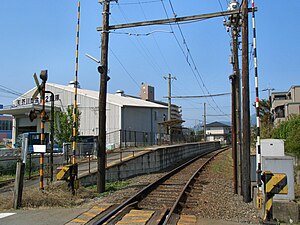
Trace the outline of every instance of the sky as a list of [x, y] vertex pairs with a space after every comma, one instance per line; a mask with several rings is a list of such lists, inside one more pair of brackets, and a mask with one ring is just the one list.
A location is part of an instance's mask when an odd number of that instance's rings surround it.
[[[125, 94], [139, 96], [141, 82], [155, 87], [155, 100], [167, 101], [168, 87], [167, 81], [163, 77], [170, 74], [177, 79], [172, 81], [172, 96], [210, 95], [231, 92], [231, 85], [228, 78], [232, 71], [230, 60], [230, 37], [223, 25], [223, 17], [171, 26], [166, 25], [130, 28], [111, 31], [109, 42], [109, 72], [108, 93], [114, 93], [118, 90], [124, 90]], [[77, 8], [77, 0], [30, 0], [26, 1], [1, 0], [0, 15], [0, 103], [8, 107], [17, 96], [2, 90], [8, 88], [17, 93], [24, 93], [35, 86], [33, 74], [48, 69], [48, 82], [66, 85], [75, 77], [75, 63]], [[271, 1], [256, 1], [257, 10], [256, 17], [258, 68], [260, 98], [267, 98], [267, 91], [262, 91], [268, 87], [280, 91], [286, 91], [293, 85], [300, 85], [299, 67], [300, 63], [300, 24], [296, 17], [300, 10], [300, 0], [291, 0], [282, 5], [283, 1], [273, 0]], [[227, 10], [228, 0], [121, 0], [111, 3], [110, 25], [174, 17], [173, 9], [178, 17], [223, 11]], [[79, 66], [78, 77], [81, 87], [85, 89], [99, 90], [99, 75], [97, 71], [97, 63], [86, 57], [86, 53], [100, 59], [100, 33], [95, 30], [102, 25], [102, 5], [96, 0], [81, 0], [80, 36], [79, 41]], [[173, 99], [172, 103], [182, 106], [182, 113], [185, 127], [190, 127], [203, 122], [203, 108], [205, 102], [207, 107], [207, 122], [220, 121], [230, 121], [231, 106], [230, 95], [220, 97], [187, 99]], [[255, 100], [251, 14], [249, 14], [250, 84], [251, 114], [256, 110], [252, 105]]]

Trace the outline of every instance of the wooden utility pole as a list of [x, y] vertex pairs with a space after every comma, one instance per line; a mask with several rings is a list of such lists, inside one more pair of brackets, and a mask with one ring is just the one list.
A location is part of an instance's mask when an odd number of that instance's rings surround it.
[[238, 183], [237, 179], [238, 175], [237, 162], [237, 152], [236, 133], [236, 89], [235, 85], [236, 83], [236, 75], [234, 74], [229, 77], [231, 81], [232, 87], [232, 139], [231, 144], [232, 142], [232, 150], [233, 166], [234, 184], [234, 193], [237, 194], [238, 192]]
[[237, 20], [235, 25], [232, 29], [232, 52], [233, 56], [234, 86], [234, 91], [233, 95], [234, 99], [231, 100], [236, 102], [233, 103], [234, 111], [234, 118], [232, 117], [234, 119], [235, 127], [235, 143], [234, 161], [235, 172], [234, 170], [235, 178], [235, 193], [240, 193], [241, 195], [241, 169], [240, 165], [241, 161], [240, 155], [241, 157], [241, 106], [240, 83], [240, 74], [239, 65], [238, 48], [239, 42], [238, 44], [239, 30], [238, 32], [239, 14], [236, 20]]
[[243, 125], [242, 130], [243, 134], [242, 149], [242, 189], [243, 201], [247, 203], [251, 201], [251, 190], [250, 169], [250, 112], [249, 107], [250, 109], [249, 100], [249, 57], [248, 53], [249, 49], [248, 44], [249, 46], [248, 33], [248, 1], [243, 1], [242, 8], [242, 67], [242, 101], [243, 121]]
[[107, 88], [108, 56], [108, 52], [109, 30], [109, 20], [110, 0], [104, 0], [102, 4], [103, 4], [103, 11], [102, 16], [103, 30], [101, 36], [101, 64], [98, 68], [100, 75], [100, 80], [99, 103], [99, 130], [97, 146], [97, 165], [98, 163], [97, 172], [97, 191], [100, 193], [106, 192], [105, 191], [106, 155], [106, 104], [107, 92]]
[[[229, 78], [232, 84], [232, 155], [233, 159], [234, 189], [234, 194], [241, 193], [240, 183], [241, 185], [240, 165], [239, 167], [240, 159], [240, 140], [241, 136], [240, 109], [241, 104], [240, 101], [240, 75], [239, 66], [238, 47], [239, 41], [238, 41], [240, 29], [240, 14], [235, 14], [228, 16], [228, 21], [224, 23], [228, 30], [231, 29], [232, 42], [232, 46], [231, 51], [232, 52], [231, 59], [231, 63], [233, 66], [233, 74]], [[232, 0], [229, 4], [228, 10], [232, 10], [234, 8], [238, 8], [239, 6], [238, 1]]]
[[203, 114], [204, 118], [203, 130], [204, 134], [204, 142], [208, 141], [207, 140], [206, 133], [206, 103], [204, 103], [204, 116]]

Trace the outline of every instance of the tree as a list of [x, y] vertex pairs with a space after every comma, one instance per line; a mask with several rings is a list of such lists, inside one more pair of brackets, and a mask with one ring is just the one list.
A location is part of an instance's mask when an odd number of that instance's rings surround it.
[[[72, 107], [68, 107], [66, 112], [63, 112], [59, 111], [55, 112], [55, 119], [56, 123], [54, 124], [55, 142], [59, 144], [59, 146], [62, 146], [64, 142], [72, 142], [72, 138], [73, 122], [73, 105]], [[77, 108], [77, 119], [76, 123], [77, 131], [77, 135], [79, 134], [78, 130], [80, 126], [80, 116], [81, 114]]]
[[[270, 138], [271, 136], [272, 124], [271, 120], [270, 101], [269, 101], [265, 99], [261, 99], [259, 102], [259, 118], [260, 116], [261, 125], [260, 134], [261, 138]], [[252, 105], [255, 106], [255, 103]]]
[[279, 139], [285, 139], [285, 148], [287, 152], [291, 152], [296, 154], [296, 155], [300, 156], [300, 116], [298, 115], [299, 116], [294, 116], [292, 117], [288, 120], [280, 123], [277, 127], [273, 129], [272, 134], [272, 138]]

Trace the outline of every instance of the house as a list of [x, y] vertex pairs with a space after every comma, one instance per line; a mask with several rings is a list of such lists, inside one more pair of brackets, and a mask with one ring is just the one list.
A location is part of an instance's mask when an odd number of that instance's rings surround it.
[[[122, 91], [118, 91], [114, 94], [107, 93], [106, 122], [107, 143], [112, 144], [117, 148], [122, 142], [127, 141], [127, 145], [130, 141], [147, 141], [155, 144], [157, 135], [155, 134], [164, 132], [159, 124], [165, 119], [169, 108], [163, 104], [153, 101], [141, 99], [142, 98], [127, 95]], [[39, 115], [35, 120], [31, 122], [28, 115], [32, 109], [41, 110], [40, 97], [33, 99], [31, 97], [37, 88], [33, 88], [14, 100], [12, 108], [0, 110], [0, 113], [9, 114], [13, 116], [12, 141], [14, 144], [18, 135], [25, 132], [41, 132]], [[99, 92], [80, 88], [78, 88], [77, 103], [77, 107], [81, 114], [80, 119], [80, 124], [79, 133], [81, 137], [89, 137], [98, 136], [98, 102]], [[59, 110], [65, 112], [68, 107], [72, 106], [74, 97], [74, 85], [65, 85], [50, 83], [46, 83], [46, 91], [52, 92], [54, 96], [54, 102], [55, 110]], [[45, 100], [46, 104], [45, 109], [46, 113], [50, 113], [50, 95], [46, 92]], [[45, 131], [49, 132], [50, 127], [49, 123], [45, 123]], [[154, 100], [154, 88], [151, 93], [153, 100]]]
[[295, 85], [297, 86], [291, 86], [289, 90], [285, 92], [273, 92], [271, 96], [272, 105], [271, 106], [271, 110], [273, 115], [274, 123], [275, 125], [280, 123], [280, 122], [288, 120], [292, 115], [299, 115], [300, 113], [300, 85]]
[[206, 140], [209, 141], [220, 141], [222, 145], [223, 144], [229, 144], [231, 141], [231, 126], [224, 123], [218, 122], [215, 121], [206, 125]]

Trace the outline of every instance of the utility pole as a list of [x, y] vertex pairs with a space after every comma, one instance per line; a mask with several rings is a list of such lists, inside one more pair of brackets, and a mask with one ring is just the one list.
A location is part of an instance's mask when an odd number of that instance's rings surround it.
[[[241, 108], [240, 99], [240, 78], [239, 63], [238, 52], [240, 25], [240, 14], [234, 14], [228, 16], [228, 21], [224, 20], [224, 24], [229, 32], [229, 28], [231, 29], [232, 41], [232, 50], [231, 63], [233, 66], [233, 74], [229, 78], [232, 83], [232, 152], [234, 167], [234, 194], [241, 193], [240, 185], [241, 183], [240, 168], [240, 154], [241, 150], [240, 146], [241, 136], [240, 106]], [[231, 11], [238, 9], [240, 7], [238, 2], [235, 0], [231, 0], [228, 7], [228, 10]]]
[[108, 70], [108, 52], [109, 32], [109, 28], [110, 0], [103, 0], [102, 5], [103, 3], [103, 9], [102, 18], [103, 28], [101, 36], [101, 64], [98, 68], [100, 75], [100, 80], [99, 103], [99, 130], [97, 146], [97, 192], [101, 193], [105, 192], [105, 181], [106, 175], [105, 177], [106, 169], [106, 109], [107, 87], [107, 82], [108, 78], [107, 74]]
[[[170, 124], [171, 118], [171, 85], [172, 79], [175, 80], [176, 80], [176, 77], [172, 77], [170, 73], [169, 72], [168, 77], [164, 76], [164, 79], [167, 80], [168, 80], [168, 121]], [[172, 135], [171, 129], [171, 125], [169, 125], [169, 129], [170, 143], [172, 143], [172, 142], [171, 133]]]
[[269, 110], [269, 114], [270, 114], [268, 118], [268, 122], [267, 120], [268, 124], [267, 124], [268, 126], [268, 135], [270, 138], [271, 128], [271, 120], [272, 112], [271, 114], [272, 102], [271, 95], [271, 91], [275, 90], [274, 88], [270, 88], [268, 85], [268, 88], [261, 90], [264, 91], [268, 91], [268, 96]]
[[50, 95], [51, 106], [51, 110], [50, 133], [51, 133], [50, 138], [51, 145], [50, 146], [50, 181], [53, 182], [53, 156], [54, 140], [54, 96], [53, 92], [49, 91], [45, 91], [45, 93], [49, 93]]
[[250, 112], [249, 107], [250, 109], [249, 102], [249, 57], [248, 53], [249, 49], [248, 44], [249, 46], [248, 33], [248, 1], [243, 1], [242, 8], [242, 67], [242, 97], [243, 125], [242, 130], [243, 134], [242, 153], [242, 189], [243, 201], [247, 203], [251, 201], [251, 190], [250, 169]]
[[208, 141], [207, 140], [206, 135], [206, 103], [204, 103], [204, 116], [203, 114], [204, 118], [203, 130], [204, 134], [204, 142]]
[[238, 183], [237, 179], [238, 175], [237, 162], [237, 152], [236, 133], [236, 89], [235, 85], [236, 83], [236, 78], [235, 74], [233, 74], [228, 78], [231, 80], [232, 86], [232, 150], [233, 166], [234, 184], [234, 193], [237, 194], [238, 192]]

